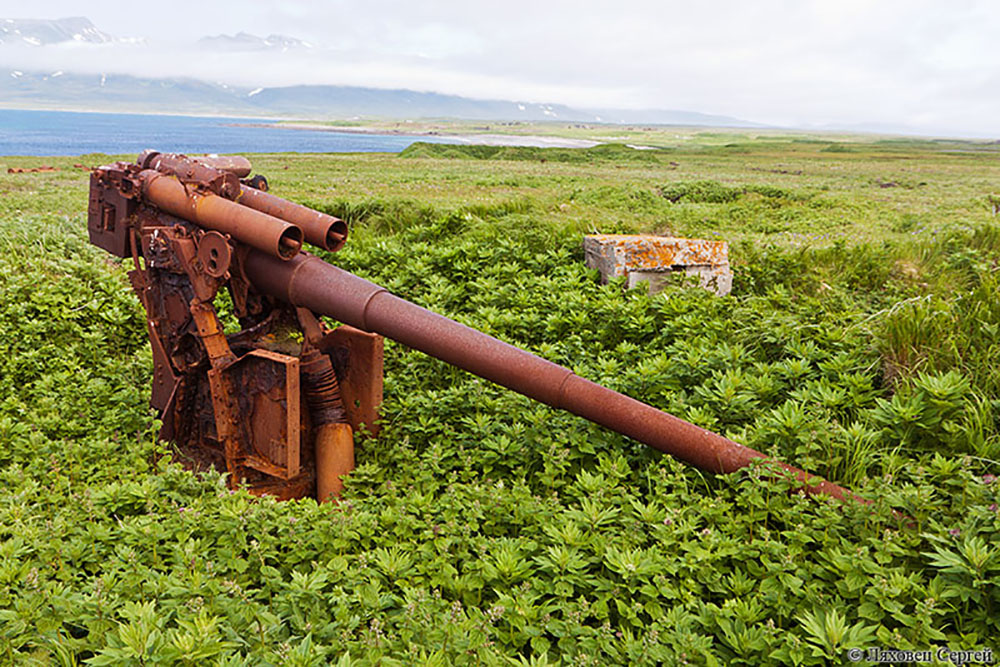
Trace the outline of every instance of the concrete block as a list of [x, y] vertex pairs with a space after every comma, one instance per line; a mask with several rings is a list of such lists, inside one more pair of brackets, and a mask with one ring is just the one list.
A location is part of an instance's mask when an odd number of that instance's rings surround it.
[[721, 241], [640, 235], [587, 235], [584, 239], [585, 260], [588, 267], [597, 269], [601, 273], [602, 283], [614, 277], [628, 277], [628, 286], [633, 287], [643, 281], [648, 282], [651, 294], [662, 290], [670, 273], [682, 272], [699, 277], [699, 285], [719, 295], [729, 294], [732, 284], [732, 275], [728, 260], [728, 243]]

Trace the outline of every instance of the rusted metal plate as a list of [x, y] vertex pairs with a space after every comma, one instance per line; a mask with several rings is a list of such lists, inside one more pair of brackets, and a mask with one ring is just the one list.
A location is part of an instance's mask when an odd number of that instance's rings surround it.
[[91, 182], [88, 206], [88, 230], [90, 242], [119, 257], [125, 258], [131, 255], [128, 245], [128, 219], [136, 211], [137, 203], [132, 199], [126, 198], [118, 189], [102, 186], [102, 176], [96, 171], [91, 173]]
[[243, 452], [243, 464], [268, 475], [288, 480], [297, 476], [301, 469], [300, 446], [300, 395], [298, 358], [258, 348], [248, 353], [223, 371], [235, 404], [233, 410], [240, 441], [246, 445], [247, 451]]
[[342, 325], [326, 335], [320, 342], [318, 346], [321, 351], [329, 355], [336, 371], [348, 422], [355, 431], [363, 425], [372, 434], [378, 434], [378, 412], [383, 396], [383, 378], [384, 340], [382, 336], [362, 331], [347, 325]]

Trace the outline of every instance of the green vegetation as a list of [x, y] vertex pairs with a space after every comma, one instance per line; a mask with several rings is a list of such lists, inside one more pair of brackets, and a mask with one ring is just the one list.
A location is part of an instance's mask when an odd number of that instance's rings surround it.
[[[800, 497], [758, 468], [723, 477], [704, 474], [589, 423], [534, 403], [399, 345], [388, 344], [383, 433], [358, 441], [358, 466], [340, 506], [260, 500], [227, 491], [218, 475], [192, 476], [172, 463], [147, 403], [151, 366], [142, 313], [120, 264], [85, 241], [86, 173], [69, 169], [70, 162], [100, 163], [108, 156], [49, 160], [61, 173], [0, 175], [0, 659], [11, 663], [372, 664], [822, 664], [843, 662], [848, 648], [994, 647], [1000, 634], [1000, 406], [998, 265], [1000, 233], [986, 199], [1000, 178], [994, 146], [914, 141], [867, 143], [802, 138], [733, 136], [667, 151], [455, 148], [419, 145], [399, 155], [254, 155], [275, 193], [341, 215], [353, 224], [351, 242], [330, 260], [429, 308], [575, 369], [580, 374], [847, 486], [873, 502], [868, 507]], [[736, 279], [731, 297], [676, 286], [654, 297], [616, 282], [604, 286], [582, 265], [581, 234], [591, 231], [672, 233], [730, 240]], [[42, 161], [7, 157], [0, 166], [33, 166]]]
[[416, 142], [400, 153], [401, 158], [448, 158], [459, 159], [537, 161], [544, 164], [549, 161], [565, 163], [592, 164], [597, 161], [618, 163], [627, 162], [642, 162], [659, 165], [662, 152], [652, 153], [631, 148], [626, 145], [612, 143], [602, 144], [589, 148], [550, 148], [515, 146], [457, 145]]

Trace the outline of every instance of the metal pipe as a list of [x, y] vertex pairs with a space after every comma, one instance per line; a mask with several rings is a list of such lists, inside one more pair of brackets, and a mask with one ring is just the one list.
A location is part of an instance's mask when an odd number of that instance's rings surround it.
[[346, 242], [348, 234], [348, 225], [342, 220], [337, 218], [245, 185], [241, 185], [241, 193], [236, 202], [299, 226], [303, 230], [306, 242], [334, 253], [342, 248]]
[[250, 174], [252, 170], [252, 166], [250, 162], [247, 158], [240, 156], [231, 156], [207, 155], [205, 156], [196, 156], [189, 158], [193, 161], [215, 169], [228, 172], [240, 178], [244, 178]]
[[311, 312], [305, 311], [298, 314], [309, 341], [300, 358], [300, 377], [315, 434], [314, 447], [316, 474], [317, 500], [326, 503], [332, 496], [339, 499], [343, 486], [342, 478], [353, 470], [355, 466], [353, 435], [352, 427], [348, 424], [337, 377], [329, 357], [313, 346], [322, 336], [320, 328]]
[[153, 204], [167, 212], [206, 228], [218, 231], [282, 260], [289, 260], [300, 251], [303, 238], [303, 230], [288, 222], [235, 203], [222, 197], [208, 193], [202, 193], [187, 188], [174, 177], [152, 170], [145, 170], [140, 173], [143, 195]]
[[[142, 170], [151, 169], [167, 175], [173, 175], [185, 183], [200, 183], [215, 193], [232, 200], [239, 195], [240, 182], [236, 174], [216, 167], [210, 162], [202, 162], [181, 154], [165, 153], [147, 149], [138, 156], [137, 163]], [[221, 161], [226, 164], [230, 158], [226, 157]], [[244, 160], [249, 168], [249, 162], [242, 158], [234, 158]]]
[[321, 503], [336, 499], [342, 495], [343, 485], [343, 478], [355, 469], [353, 434], [351, 426], [346, 423], [330, 423], [316, 426], [314, 443], [316, 474], [316, 498]]
[[[748, 465], [755, 459], [767, 459], [766, 455], [576, 375], [572, 371], [392, 295], [386, 289], [303, 252], [286, 263], [262, 253], [251, 252], [244, 263], [246, 274], [259, 290], [293, 304], [333, 318], [362, 330], [377, 333], [539, 401], [570, 412], [711, 472], [728, 473]], [[841, 499], [864, 501], [842, 487], [813, 477], [803, 471], [783, 463], [775, 462], [802, 482], [807, 493], [823, 493]]]

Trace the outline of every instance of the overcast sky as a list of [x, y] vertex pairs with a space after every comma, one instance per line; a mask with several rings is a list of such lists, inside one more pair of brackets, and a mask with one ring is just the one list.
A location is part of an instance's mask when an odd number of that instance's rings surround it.
[[[491, 98], [563, 103], [579, 107], [656, 108], [701, 111], [791, 127], [887, 123], [929, 133], [1000, 137], [1000, 2], [981, 0], [820, 0], [564, 2], [540, 0], [481, 3], [468, 0], [407, 2], [201, 1], [173, 0], [155, 3], [52, 1], [33, 4], [0, 0], [0, 18], [54, 18], [84, 15], [115, 37], [145, 37], [149, 45], [60, 48], [0, 47], [0, 65], [162, 75], [185, 75], [252, 86], [312, 83], [399, 87]], [[316, 47], [313, 51], [266, 55], [191, 56], [186, 47], [204, 36], [241, 31], [262, 35], [276, 33], [304, 39]]]

